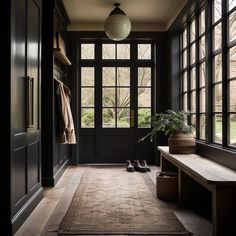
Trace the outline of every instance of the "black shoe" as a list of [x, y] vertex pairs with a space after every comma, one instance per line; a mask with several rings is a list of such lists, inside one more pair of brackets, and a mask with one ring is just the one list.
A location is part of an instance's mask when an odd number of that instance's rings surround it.
[[139, 162], [139, 160], [134, 160], [134, 167], [136, 171], [145, 172], [147, 171], [146, 167], [142, 166]]
[[134, 172], [135, 170], [134, 166], [132, 165], [130, 160], [126, 160], [126, 168], [128, 172]]
[[142, 165], [142, 166], [146, 168], [147, 171], [151, 171], [150, 167], [148, 167], [146, 160], [143, 160]]

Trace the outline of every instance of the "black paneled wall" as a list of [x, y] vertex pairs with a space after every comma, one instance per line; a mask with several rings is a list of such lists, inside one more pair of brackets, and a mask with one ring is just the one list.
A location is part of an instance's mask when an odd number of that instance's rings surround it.
[[43, 22], [42, 26], [43, 32], [42, 38], [43, 42], [42, 49], [42, 78], [43, 76], [42, 85], [42, 154], [42, 180], [43, 186], [54, 186], [64, 171], [68, 162], [70, 151], [70, 147], [66, 144], [58, 144], [56, 140], [56, 130], [55, 97], [55, 87], [54, 78], [61, 80], [63, 82], [69, 86], [67, 72], [68, 68], [57, 60], [54, 56], [54, 41], [57, 31], [61, 34], [65, 33], [66, 26], [69, 22], [68, 17], [61, 0], [53, 1], [43, 0]]

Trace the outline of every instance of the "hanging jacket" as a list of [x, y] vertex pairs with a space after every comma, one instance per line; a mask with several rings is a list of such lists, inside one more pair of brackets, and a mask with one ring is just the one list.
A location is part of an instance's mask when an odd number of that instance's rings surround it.
[[74, 125], [70, 104], [71, 97], [71, 93], [68, 87], [66, 86], [61, 82], [55, 79], [56, 83], [56, 114], [57, 119], [56, 130], [57, 142], [63, 144], [72, 144], [76, 143], [76, 141]]

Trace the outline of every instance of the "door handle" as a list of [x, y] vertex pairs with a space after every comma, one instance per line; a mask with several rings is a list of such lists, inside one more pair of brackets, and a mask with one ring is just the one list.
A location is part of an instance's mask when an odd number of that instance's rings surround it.
[[26, 108], [27, 112], [26, 114], [27, 124], [27, 128], [33, 128], [34, 122], [33, 123], [34, 117], [33, 118], [34, 110], [34, 78], [29, 76], [26, 76], [26, 84], [27, 82], [26, 91]]
[[131, 109], [130, 112], [130, 127], [133, 128], [134, 126], [134, 109]]

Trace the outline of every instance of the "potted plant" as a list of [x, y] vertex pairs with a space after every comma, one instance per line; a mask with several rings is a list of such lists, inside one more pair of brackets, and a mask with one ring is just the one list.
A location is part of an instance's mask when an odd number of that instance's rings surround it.
[[165, 135], [169, 135], [168, 142], [169, 148], [169, 152], [175, 154], [187, 154], [194, 153], [195, 151], [195, 140], [192, 134], [192, 131], [195, 127], [195, 125], [187, 123], [187, 119], [189, 114], [188, 112], [180, 111], [167, 110], [165, 113], [159, 113], [154, 115], [151, 120], [151, 124], [152, 128], [151, 130], [147, 135], [140, 139], [140, 141], [142, 141], [149, 137], [152, 142], [153, 138], [156, 134], [156, 132], [161, 131], [165, 133]]

